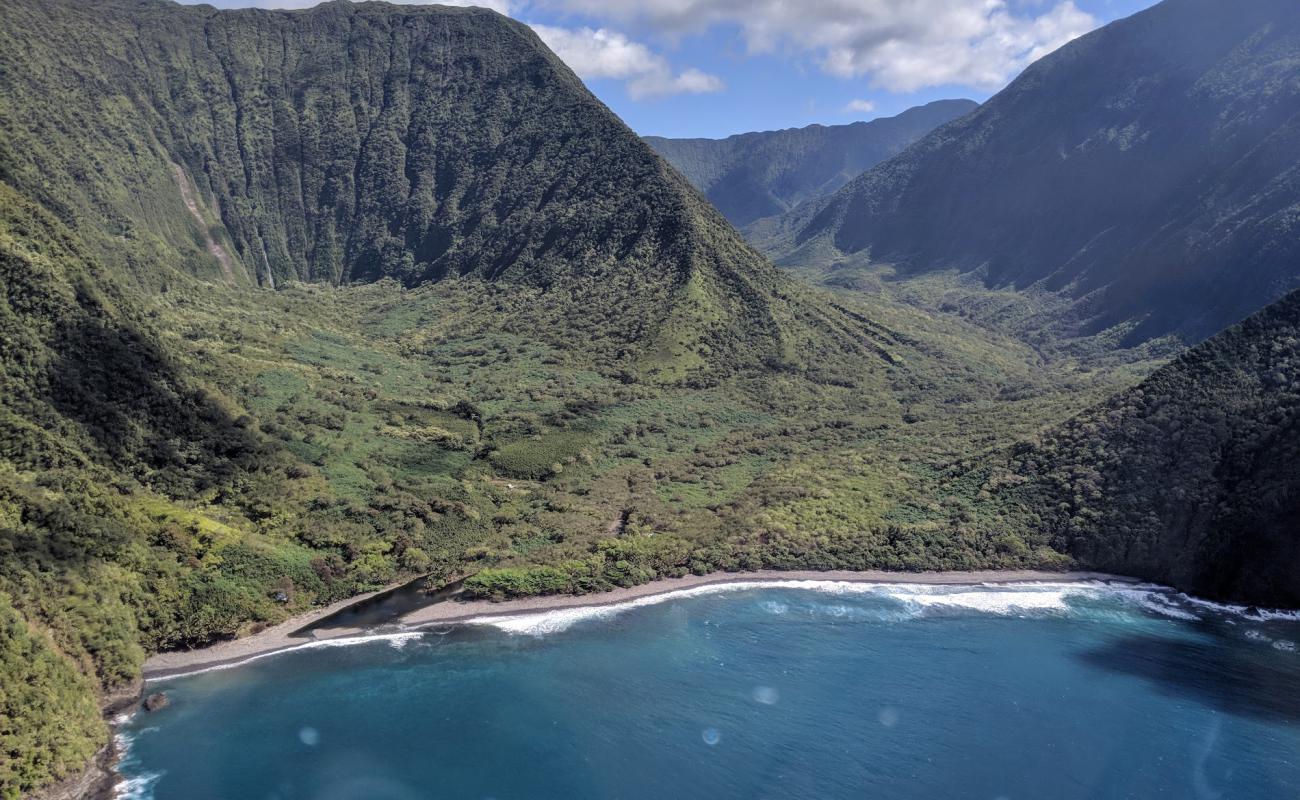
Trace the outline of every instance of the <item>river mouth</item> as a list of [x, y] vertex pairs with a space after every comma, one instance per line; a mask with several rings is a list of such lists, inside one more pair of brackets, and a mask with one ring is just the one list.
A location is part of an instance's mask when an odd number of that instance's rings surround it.
[[461, 592], [464, 579], [454, 581], [443, 587], [430, 591], [428, 587], [431, 576], [425, 575], [393, 588], [352, 604], [330, 615], [313, 621], [293, 631], [289, 635], [296, 638], [317, 638], [315, 634], [332, 630], [347, 629], [374, 630], [397, 624], [403, 616], [428, 606], [454, 598]]
[[144, 798], [267, 797], [294, 798], [583, 797], [989, 797], [1281, 797], [1300, 780], [1300, 708], [1285, 699], [1300, 697], [1299, 622], [1206, 609], [1163, 589], [1082, 584], [987, 586], [843, 585], [828, 581], [819, 586], [734, 586], [583, 612], [567, 609], [332, 644], [325, 641], [229, 669], [167, 680], [171, 706], [122, 725], [124, 796]]

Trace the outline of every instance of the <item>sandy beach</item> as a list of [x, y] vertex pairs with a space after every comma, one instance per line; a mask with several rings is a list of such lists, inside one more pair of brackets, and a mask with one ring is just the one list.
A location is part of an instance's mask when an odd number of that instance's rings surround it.
[[255, 656], [300, 646], [320, 638], [335, 638], [362, 633], [360, 629], [331, 629], [314, 637], [295, 637], [290, 635], [305, 626], [328, 617], [346, 608], [402, 586], [405, 582], [393, 584], [375, 591], [361, 594], [297, 615], [255, 634], [193, 650], [164, 652], [150, 656], [143, 665], [143, 677], [148, 680], [223, 664], [236, 663]]
[[[560, 609], [614, 605], [646, 597], [705, 586], [757, 582], [818, 581], [944, 585], [975, 585], [988, 583], [1110, 581], [1135, 582], [1132, 578], [1096, 572], [1054, 572], [1023, 570], [1000, 571], [904, 572], [872, 571], [761, 571], [726, 573], [658, 580], [642, 585], [589, 595], [552, 595], [502, 601], [446, 599], [402, 616], [395, 625], [385, 626], [384, 631], [418, 629], [425, 626], [456, 623], [485, 617], [526, 614]], [[149, 657], [143, 668], [146, 681], [222, 666], [233, 665], [252, 658], [308, 645], [315, 641], [364, 636], [368, 630], [356, 628], [317, 629], [309, 636], [291, 636], [293, 632], [354, 604], [362, 602], [390, 588], [361, 595], [292, 618], [256, 634], [194, 650], [163, 653]]]

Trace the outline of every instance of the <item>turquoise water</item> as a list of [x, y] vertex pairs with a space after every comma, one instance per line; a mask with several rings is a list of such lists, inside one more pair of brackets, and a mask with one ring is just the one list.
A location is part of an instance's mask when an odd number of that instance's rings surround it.
[[173, 705], [155, 714], [138, 714], [121, 728], [127, 796], [164, 799], [647, 798], [1056, 798], [1296, 798], [1300, 788], [1300, 621], [1254, 617], [1195, 604], [1167, 592], [1078, 585], [948, 588], [817, 583], [679, 595], [616, 609], [566, 611], [341, 645], [313, 647], [154, 685], [170, 693]]

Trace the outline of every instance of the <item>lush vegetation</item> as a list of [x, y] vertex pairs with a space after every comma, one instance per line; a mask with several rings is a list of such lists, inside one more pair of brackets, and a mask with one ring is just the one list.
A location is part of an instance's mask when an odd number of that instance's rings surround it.
[[4, 594], [0, 592], [0, 674], [7, 676], [0, 688], [0, 791], [7, 800], [14, 800], [48, 782], [51, 776], [61, 776], [80, 769], [107, 740], [107, 730], [101, 718], [90, 681], [58, 653], [46, 635], [31, 629]]
[[[1073, 410], [1113, 379], [1043, 372], [1019, 343], [894, 305], [831, 299], [780, 275], [672, 170], [596, 101], [526, 28], [481, 10], [329, 5], [306, 14], [226, 13], [149, 1], [96, 4], [14, 0], [0, 34], [0, 382], [0, 587], [34, 641], [70, 675], [59, 694], [81, 700], [40, 708], [70, 739], [23, 751], [21, 774], [4, 777], [9, 793], [62, 778], [103, 741], [102, 724], [83, 724], [87, 698], [131, 689], [146, 653], [244, 634], [305, 608], [426, 572], [436, 581], [475, 572], [472, 588], [487, 595], [592, 590], [685, 572], [749, 566], [942, 566], [1055, 562], [1039, 545], [1012, 550], [979, 535], [949, 537], [936, 514], [889, 519], [889, 508], [934, 478], [929, 460], [995, 443], [1044, 404]], [[1010, 390], [1027, 413], [1006, 425], [993, 398]], [[0, 692], [21, 697], [30, 673], [6, 665]], [[1079, 399], [1062, 399], [1066, 382], [1082, 389]]]
[[1138, 386], [1019, 447], [985, 475], [987, 501], [1016, 506], [1008, 531], [1039, 530], [1051, 535], [1055, 547], [1103, 569], [1146, 576], [1208, 596], [1232, 599], [1246, 597], [1263, 605], [1300, 606], [1300, 472], [1300, 298], [1299, 291], [1177, 358]]
[[783, 213], [802, 203], [828, 196], [865, 170], [893, 156], [930, 131], [973, 110], [978, 104], [968, 100], [940, 100], [910, 109], [893, 117], [833, 126], [811, 125], [803, 128], [739, 134], [718, 140], [646, 137], [646, 141], [695, 185], [735, 226], [744, 226], [763, 218]]
[[[948, 504], [896, 510], [913, 493], [939, 493], [937, 464], [1029, 434], [1042, 416], [1065, 416], [1124, 380], [1121, 374], [1041, 366], [1029, 348], [952, 319], [938, 321], [902, 305], [855, 302], [836, 313], [860, 315], [861, 349], [798, 350], [789, 364], [735, 362], [723, 372], [696, 371], [668, 384], [654, 361], [613, 355], [622, 334], [596, 324], [578, 328], [568, 295], [474, 280], [441, 282], [407, 290], [393, 280], [346, 288], [294, 283], [273, 291], [172, 278], [165, 294], [123, 288], [51, 217], [9, 191], [6, 209], [19, 219], [5, 232], [5, 352], [5, 463], [0, 468], [0, 584], [26, 619], [48, 631], [60, 654], [105, 692], [131, 683], [146, 652], [245, 633], [297, 610], [428, 571], [438, 578], [475, 572], [470, 589], [489, 596], [556, 591], [590, 591], [693, 571], [763, 567], [894, 567], [906, 569], [1059, 563], [1040, 541], [1019, 547], [948, 520]], [[90, 319], [96, 336], [67, 337]], [[613, 310], [640, 299], [609, 297]], [[54, 778], [64, 762], [44, 761]]]

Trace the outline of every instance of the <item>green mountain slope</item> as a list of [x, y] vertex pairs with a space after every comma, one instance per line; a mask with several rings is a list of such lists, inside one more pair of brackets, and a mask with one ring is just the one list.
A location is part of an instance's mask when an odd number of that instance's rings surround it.
[[1051, 308], [1027, 325], [1062, 335], [1086, 335], [1122, 325], [1120, 344], [1132, 345], [1171, 333], [1189, 342], [1203, 339], [1300, 285], [1300, 240], [1295, 223], [1300, 198], [1300, 18], [1287, 0], [1234, 4], [1208, 0], [1169, 0], [1088, 34], [1039, 61], [972, 114], [929, 135], [901, 155], [861, 175], [829, 199], [807, 203], [777, 222], [752, 231], [750, 237], [791, 265], [840, 262], [848, 256], [893, 266], [902, 277], [943, 269], [970, 274], [988, 288], [1038, 291]]
[[32, 629], [4, 595], [0, 593], [0, 674], [5, 675], [4, 692], [0, 694], [0, 751], [5, 757], [0, 762], [0, 787], [5, 787], [6, 797], [18, 797], [20, 789], [40, 785], [48, 780], [49, 774], [65, 774], [81, 769], [107, 739], [90, 682], [56, 651], [46, 636]]
[[1047, 432], [1036, 443], [1018, 448], [1007, 463], [987, 475], [996, 502], [1018, 509], [1009, 519], [1052, 538], [1055, 546], [1096, 568], [1147, 577], [1206, 596], [1288, 607], [1300, 605], [1300, 384], [1300, 295], [1298, 291], [1182, 355], [1139, 385]]
[[646, 141], [696, 186], [736, 227], [747, 225], [758, 219], [783, 213], [804, 202], [830, 195], [863, 171], [896, 154], [932, 130], [975, 109], [979, 105], [966, 99], [935, 101], [887, 118], [834, 126], [811, 125], [803, 128], [740, 134], [721, 139], [681, 139], [647, 136]]
[[527, 27], [484, 10], [329, 3], [305, 13], [224, 12], [143, 0], [88, 5], [54, 0], [14, 0], [0, 39], [0, 73], [8, 92], [0, 111], [0, 178], [67, 218], [110, 254], [130, 250], [137, 272], [163, 259], [208, 279], [273, 286], [289, 279], [349, 283], [392, 277], [408, 285], [455, 276], [562, 288], [574, 294], [577, 313], [618, 302], [615, 295], [641, 297], [618, 348], [645, 347], [645, 359], [672, 379], [706, 361], [700, 353], [707, 338], [715, 367], [742, 356], [732, 348], [744, 340], [744, 358], [783, 359], [789, 348], [781, 329], [791, 315], [777, 290], [781, 280], [687, 185], [599, 103]]
[[[4, 77], [10, 90], [5, 116], [7, 180], [24, 190], [83, 207], [107, 206], [172, 245], [192, 245], [186, 209], [174, 200], [183, 191], [220, 231], [215, 241], [232, 245], [227, 279], [264, 281], [293, 279], [356, 282], [391, 276], [410, 283], [452, 275], [507, 276], [543, 284], [563, 273], [597, 274], [616, 258], [663, 259], [663, 281], [675, 280], [688, 255], [676, 251], [685, 202], [661, 164], [594, 103], [575, 76], [524, 27], [483, 10], [434, 7], [391, 8], [333, 2], [300, 14], [228, 13], [149, 1], [104, 3], [14, 2], [7, 8]], [[568, 210], [592, 199], [596, 188], [607, 202], [579, 221]], [[124, 194], [152, 189], [149, 206]], [[38, 101], [53, 96], [63, 101], [58, 108]]]
[[[6, 759], [0, 760], [0, 788], [11, 797], [76, 771], [108, 741], [95, 699], [132, 691], [146, 650], [204, 641], [234, 632], [250, 620], [282, 613], [264, 594], [265, 578], [247, 574], [232, 579], [224, 558], [248, 546], [248, 557], [295, 560], [307, 573], [313, 553], [293, 540], [291, 524], [271, 542], [259, 542], [250, 518], [270, 498], [284, 506], [294, 494], [288, 476], [305, 465], [267, 439], [230, 399], [203, 379], [153, 320], [65, 225], [43, 208], [0, 183], [0, 421], [0, 599], [5, 611], [0, 697], [21, 707], [0, 730]], [[222, 517], [244, 519], [245, 531], [237, 531], [194, 509], [220, 503]], [[325, 584], [300, 581], [305, 593], [329, 597]], [[341, 595], [356, 590], [359, 581], [353, 575], [336, 583]], [[31, 687], [38, 687], [46, 702], [32, 702]]]

